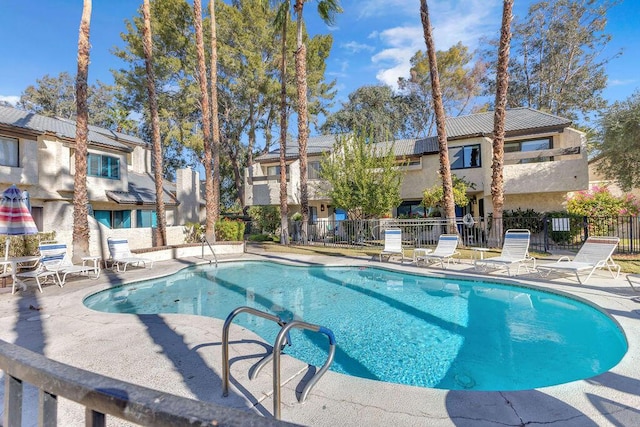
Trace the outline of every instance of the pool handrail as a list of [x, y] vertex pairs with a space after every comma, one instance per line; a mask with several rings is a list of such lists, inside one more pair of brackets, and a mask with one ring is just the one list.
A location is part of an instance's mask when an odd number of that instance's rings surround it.
[[318, 325], [296, 320], [289, 322], [283, 321], [280, 317], [246, 306], [242, 306], [235, 309], [228, 315], [223, 327], [222, 345], [223, 397], [228, 396], [229, 382], [229, 330], [234, 318], [239, 314], [245, 312], [276, 322], [281, 328], [274, 343], [272, 353], [261, 360], [255, 367], [253, 374], [250, 374], [250, 379], [256, 378], [261, 369], [273, 358], [273, 412], [274, 418], [279, 420], [281, 415], [280, 374], [280, 358], [281, 352], [285, 345], [290, 342], [289, 331], [293, 328], [304, 329], [325, 334], [329, 340], [329, 350], [327, 360], [323, 365], [306, 384], [298, 399], [300, 403], [304, 402], [310, 391], [329, 368], [334, 358], [336, 341], [333, 332], [328, 328]]

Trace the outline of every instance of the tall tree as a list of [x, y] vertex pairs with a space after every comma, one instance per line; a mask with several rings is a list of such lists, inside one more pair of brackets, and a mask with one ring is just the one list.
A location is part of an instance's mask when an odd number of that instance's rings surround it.
[[220, 191], [221, 187], [220, 182], [220, 130], [218, 113], [217, 70], [218, 55], [217, 52], [217, 35], [215, 5], [215, 0], [210, 0], [209, 3], [211, 38], [211, 69], [210, 73], [211, 99], [211, 111], [212, 141], [213, 197], [213, 203], [214, 211], [212, 212], [214, 223], [219, 220], [220, 214]]
[[615, 102], [604, 115], [601, 120], [602, 133], [601, 141], [597, 146], [598, 156], [601, 160], [598, 164], [598, 170], [609, 179], [614, 179], [624, 191], [629, 191], [634, 188], [640, 188], [640, 90], [636, 92], [624, 101]]
[[504, 200], [503, 187], [504, 183], [503, 176], [504, 150], [505, 124], [507, 97], [509, 78], [509, 72], [508, 68], [509, 62], [513, 0], [503, 0], [503, 10], [496, 77], [496, 87], [494, 121], [492, 149], [492, 175], [491, 190], [494, 222], [490, 232], [489, 245], [498, 246], [502, 236], [502, 219]]
[[155, 231], [155, 244], [158, 246], [166, 246], [166, 217], [164, 199], [163, 174], [163, 162], [162, 147], [159, 126], [158, 106], [157, 101], [155, 81], [155, 75], [153, 67], [153, 49], [150, 5], [149, 0], [143, 0], [143, 17], [144, 21], [143, 40], [147, 79], [147, 87], [150, 119], [152, 135], [152, 144], [154, 173], [156, 196], [156, 205], [157, 227]]
[[[52, 77], [47, 74], [36, 80], [36, 84], [28, 86], [23, 92], [17, 104], [18, 108], [46, 116], [70, 119], [75, 119], [77, 110], [76, 102], [75, 81], [67, 72], [61, 72], [58, 76]], [[87, 102], [89, 113], [89, 124], [116, 130], [114, 123], [117, 123], [117, 114], [118, 104], [115, 100], [117, 95], [114, 86], [108, 85], [98, 81], [96, 85], [88, 85], [88, 93]], [[137, 132], [136, 126], [130, 126], [126, 129], [131, 133]]]
[[194, 0], [194, 23], [196, 39], [197, 68], [197, 80], [199, 84], [200, 92], [201, 116], [203, 128], [204, 144], [203, 162], [205, 171], [205, 200], [206, 206], [205, 235], [207, 240], [211, 241], [215, 239], [215, 219], [217, 208], [214, 204], [214, 193], [212, 153], [211, 118], [208, 91], [207, 74], [202, 23], [202, 13], [201, 0]]
[[280, 103], [279, 107], [280, 113], [279, 154], [280, 179], [279, 184], [280, 220], [280, 243], [286, 246], [289, 242], [288, 219], [288, 201], [287, 182], [286, 153], [288, 121], [289, 110], [287, 100], [287, 25], [290, 19], [289, 6], [289, 0], [283, 0], [277, 7], [275, 22], [274, 22], [276, 30], [280, 30], [281, 37], [280, 78]]
[[[486, 74], [486, 64], [482, 61], [473, 62], [473, 55], [466, 46], [460, 42], [445, 51], [436, 51], [436, 57], [438, 68], [438, 73], [442, 95], [443, 107], [447, 116], [457, 116], [474, 111], [482, 107], [474, 104], [482, 89], [482, 82]], [[412, 120], [412, 126], [415, 130], [414, 135], [428, 136], [433, 134], [435, 123], [435, 112], [429, 107], [432, 89], [431, 88], [430, 69], [428, 55], [421, 51], [417, 51], [411, 59], [410, 78], [400, 78], [398, 84], [408, 102], [412, 103], [413, 108], [407, 118]]]
[[370, 143], [373, 136], [371, 132], [364, 128], [355, 133], [338, 136], [331, 153], [324, 156], [321, 165], [320, 176], [329, 184], [325, 191], [333, 206], [347, 211], [350, 219], [361, 219], [379, 217], [387, 213], [401, 203], [400, 190], [404, 173], [397, 165], [392, 143]]
[[[300, 168], [300, 194], [302, 219], [303, 237], [303, 241], [306, 242], [308, 235], [309, 207], [308, 203], [307, 166], [307, 143], [309, 132], [309, 120], [307, 100], [307, 93], [306, 46], [303, 42], [303, 11], [306, 0], [295, 0], [294, 7], [297, 23], [297, 34], [296, 38], [297, 44], [295, 55], [296, 83], [298, 99], [297, 111], [298, 117], [298, 141]], [[342, 12], [340, 5], [338, 0], [318, 0], [318, 12], [322, 20], [328, 24], [332, 24], [336, 13]]]
[[440, 173], [443, 189], [443, 207], [448, 225], [448, 233], [457, 233], [455, 221], [455, 205], [451, 172], [448, 151], [446, 128], [446, 120], [440, 85], [435, 45], [432, 34], [432, 29], [426, 0], [421, 0], [421, 20], [423, 28], [429, 64], [433, 102], [436, 120], [437, 136], [439, 149]]
[[73, 201], [74, 205], [72, 243], [74, 261], [78, 261], [83, 257], [89, 256], [89, 234], [88, 212], [87, 169], [88, 123], [88, 107], [87, 103], [88, 91], [88, 78], [90, 45], [89, 41], [92, 6], [91, 0], [84, 0], [79, 32], [77, 62], [76, 95], [77, 114], [76, 119], [76, 132], [74, 190]]
[[342, 108], [329, 116], [321, 128], [323, 132], [338, 134], [343, 133], [358, 132], [362, 129], [367, 128], [371, 129], [375, 141], [380, 141], [384, 137], [388, 136], [394, 138], [403, 137], [416, 137], [411, 126], [407, 126], [407, 119], [410, 113], [410, 104], [405, 97], [394, 94], [392, 88], [387, 85], [365, 85], [352, 92], [348, 97], [348, 101], [342, 104]]
[[[610, 56], [602, 55], [612, 37], [606, 33], [607, 11], [619, 1], [569, 0], [539, 1], [530, 5], [527, 16], [513, 26], [513, 54], [510, 63], [510, 80], [507, 103], [512, 107], [526, 106], [576, 120], [587, 119], [595, 112], [604, 108], [607, 104], [602, 95], [607, 84], [606, 65], [620, 53]], [[495, 66], [497, 60], [495, 46], [485, 53], [486, 60]], [[488, 81], [488, 93], [495, 93], [495, 81]]]
[[[194, 14], [190, 4], [183, 0], [154, 0], [150, 2], [154, 58], [153, 66], [156, 84], [160, 129], [164, 155], [163, 164], [166, 179], [173, 179], [175, 168], [187, 166], [197, 167], [201, 162], [203, 155], [203, 139], [200, 122], [198, 86], [194, 78], [196, 59], [193, 25]], [[150, 118], [148, 112], [148, 95], [146, 81], [146, 66], [144, 58], [143, 39], [144, 21], [141, 10], [139, 15], [126, 22], [126, 31], [121, 34], [125, 48], [114, 48], [114, 53], [127, 66], [113, 72], [118, 92], [118, 101], [125, 113], [124, 118], [130, 111], [142, 116], [141, 134], [151, 142]]]

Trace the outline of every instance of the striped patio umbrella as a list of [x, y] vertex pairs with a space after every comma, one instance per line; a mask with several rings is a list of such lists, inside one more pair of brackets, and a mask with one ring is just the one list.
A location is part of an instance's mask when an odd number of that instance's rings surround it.
[[[0, 200], [0, 234], [7, 235], [18, 235], [37, 234], [38, 230], [28, 207], [26, 199], [22, 192], [14, 184], [2, 193]], [[5, 259], [8, 255], [10, 239], [7, 239], [5, 250]]]

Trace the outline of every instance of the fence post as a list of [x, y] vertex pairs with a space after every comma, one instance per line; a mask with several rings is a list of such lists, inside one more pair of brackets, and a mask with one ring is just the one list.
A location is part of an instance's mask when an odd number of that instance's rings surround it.
[[549, 238], [548, 221], [548, 217], [545, 215], [543, 218], [543, 233], [544, 251], [548, 253], [549, 251]]
[[583, 219], [583, 225], [585, 238], [585, 242], [588, 239], [589, 235], [589, 218], [586, 216], [584, 216]]

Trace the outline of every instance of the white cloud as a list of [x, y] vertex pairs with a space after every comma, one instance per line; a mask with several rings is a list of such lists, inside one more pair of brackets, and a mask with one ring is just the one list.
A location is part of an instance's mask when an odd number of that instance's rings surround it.
[[[496, 0], [470, 0], [465, 1], [441, 1], [431, 3], [429, 11], [437, 50], [446, 50], [460, 41], [474, 51], [483, 36], [498, 36], [501, 18], [500, 2]], [[368, 38], [379, 40], [383, 50], [373, 55], [371, 59], [374, 65], [379, 67], [376, 73], [377, 80], [396, 88], [398, 77], [409, 77], [410, 59], [418, 50], [425, 50], [424, 34], [418, 11], [414, 3], [412, 8], [411, 21], [407, 24], [371, 33]], [[402, 11], [399, 0], [389, 2], [378, 0], [371, 0], [365, 2], [371, 14], [384, 4], [388, 8], [398, 6]]]
[[20, 96], [8, 96], [0, 95], [0, 101], [8, 102], [9, 103], [15, 106], [19, 100], [20, 98]]
[[624, 86], [636, 83], [637, 80], [633, 79], [611, 79], [607, 82], [609, 86]]
[[358, 19], [364, 19], [379, 16], [389, 15], [390, 11], [399, 14], [419, 13], [419, 3], [405, 0], [367, 0], [358, 2], [359, 9], [357, 12]]
[[361, 43], [355, 41], [351, 41], [346, 43], [341, 44], [341, 47], [353, 53], [358, 53], [362, 51], [368, 51], [373, 52], [375, 49], [375, 47], [367, 44]]

